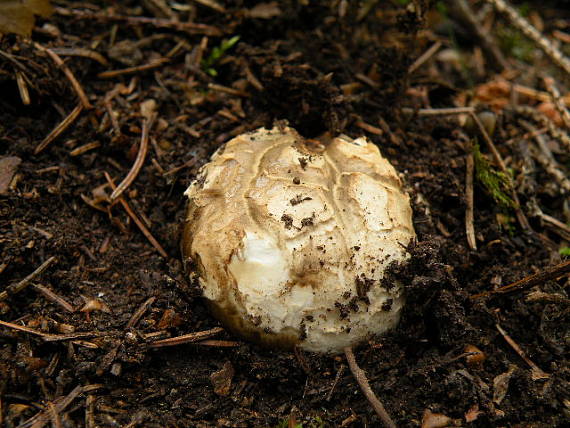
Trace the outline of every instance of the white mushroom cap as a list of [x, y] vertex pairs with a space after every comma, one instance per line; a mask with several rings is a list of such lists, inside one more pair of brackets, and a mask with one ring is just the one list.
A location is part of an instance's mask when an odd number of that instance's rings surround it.
[[382, 285], [381, 281], [388, 264], [408, 258], [406, 247], [414, 236], [409, 198], [403, 190], [395, 169], [380, 153], [378, 148], [364, 138], [353, 140], [344, 136], [333, 139], [326, 147], [309, 143], [290, 127], [276, 127], [270, 130], [263, 128], [234, 138], [215, 154], [186, 192], [189, 204], [182, 245], [184, 259], [196, 267], [204, 297], [210, 302], [214, 314], [233, 332], [248, 339], [269, 345], [290, 348], [295, 344], [308, 351], [328, 353], [341, 352], [343, 347], [357, 344], [374, 335], [383, 333], [397, 324], [404, 301], [401, 284]]

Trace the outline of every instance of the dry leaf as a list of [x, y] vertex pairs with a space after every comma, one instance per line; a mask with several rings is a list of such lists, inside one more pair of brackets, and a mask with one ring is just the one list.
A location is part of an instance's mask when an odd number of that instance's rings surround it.
[[465, 419], [467, 423], [470, 423], [476, 420], [479, 416], [480, 415], [485, 413], [479, 410], [479, 406], [475, 403], [465, 414]]
[[498, 405], [502, 402], [505, 397], [507, 393], [510, 380], [513, 374], [517, 368], [515, 365], [511, 365], [507, 372], [501, 374], [495, 377], [493, 381], [494, 390], [493, 395], [493, 402]]
[[564, 122], [554, 103], [550, 102], [543, 102], [537, 106], [537, 110], [544, 114], [546, 116], [552, 121], [553, 121], [556, 126], [560, 127], [564, 127]]
[[443, 428], [448, 426], [452, 423], [452, 419], [444, 414], [430, 412], [432, 411], [426, 408], [422, 417], [421, 428]]
[[228, 395], [230, 392], [232, 383], [232, 379], [235, 373], [235, 371], [231, 363], [232, 362], [227, 361], [221, 369], [215, 372], [210, 375], [210, 379], [214, 388], [214, 392], [219, 395], [224, 396]]
[[35, 21], [34, 15], [45, 17], [49, 16], [52, 12], [52, 8], [50, 4], [49, 0], [0, 0], [0, 33], [13, 33], [30, 38]]
[[482, 103], [489, 105], [494, 111], [500, 111], [511, 102], [510, 99], [511, 86], [509, 82], [504, 80], [494, 80], [475, 87], [475, 102]]
[[162, 330], [168, 328], [180, 326], [184, 322], [183, 318], [172, 309], [166, 309], [157, 325], [158, 330]]

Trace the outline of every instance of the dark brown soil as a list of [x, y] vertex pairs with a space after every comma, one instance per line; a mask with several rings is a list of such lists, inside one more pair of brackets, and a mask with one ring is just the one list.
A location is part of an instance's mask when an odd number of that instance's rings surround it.
[[[379, 426], [379, 419], [362, 395], [343, 358], [263, 350], [222, 332], [209, 341], [156, 349], [148, 345], [152, 341], [218, 327], [180, 263], [179, 236], [185, 209], [184, 191], [215, 149], [235, 135], [284, 119], [307, 138], [340, 133], [371, 138], [402, 174], [412, 196], [417, 237], [410, 264], [394, 268], [388, 279], [404, 282], [409, 300], [399, 329], [360, 347], [355, 355], [397, 426], [429, 426], [425, 411], [450, 416], [452, 426], [563, 427], [570, 417], [569, 317], [568, 278], [557, 278], [512, 293], [475, 299], [470, 296], [497, 288], [561, 262], [560, 248], [569, 246], [562, 231], [545, 223], [532, 206], [563, 222], [569, 221], [567, 193], [528, 152], [533, 141], [520, 126], [512, 102], [537, 107], [538, 100], [505, 96], [507, 106], [500, 106], [494, 141], [513, 174], [515, 189], [533, 230], [522, 230], [512, 209], [501, 208], [476, 179], [474, 190], [477, 251], [469, 248], [465, 230], [465, 168], [471, 140], [454, 115], [423, 116], [413, 113], [419, 108], [454, 107], [497, 78], [488, 63], [475, 67], [479, 48], [448, 37], [449, 18], [434, 11], [427, 22], [396, 2], [381, 2], [365, 14], [365, 6], [351, 2], [282, 1], [276, 9], [267, 3], [235, 1], [222, 12], [192, 1], [189, 8], [168, 9], [172, 16], [155, 6], [163, 1], [78, 3], [61, 1], [55, 15], [37, 23], [32, 40], [59, 53], [93, 104], [38, 155], [33, 150], [78, 104], [77, 96], [60, 67], [32, 43], [12, 35], [0, 38], [0, 160], [12, 155], [21, 159], [13, 175], [6, 166], [0, 172], [12, 184], [0, 198], [0, 291], [16, 284], [53, 255], [57, 260], [27, 287], [0, 302], [0, 319], [13, 326], [0, 326], [0, 426], [33, 426], [32, 416], [52, 426], [249, 427]], [[126, 176], [137, 155], [142, 127], [141, 102], [155, 99], [158, 118], [150, 132], [149, 153], [140, 172], [124, 196], [169, 256], [161, 257], [118, 203], [111, 205], [105, 171], [118, 183]], [[502, 75], [512, 82], [542, 90], [541, 72], [553, 74], [562, 93], [569, 92], [561, 73], [540, 54], [525, 64], [505, 54], [512, 69]], [[459, 68], [438, 55], [410, 75], [407, 68], [437, 40], [465, 55]], [[555, 30], [569, 32], [570, 16], [554, 4], [540, 13], [546, 35]], [[214, 64], [215, 78], [200, 66], [199, 55], [207, 58], [214, 47], [235, 34], [241, 39]], [[569, 148], [547, 133], [542, 133], [565, 175], [570, 165]], [[157, 67], [104, 78], [100, 73], [149, 63], [170, 53], [169, 61]], [[158, 22], [176, 18], [208, 25], [213, 29], [165, 28]], [[532, 362], [549, 375], [540, 379], [500, 333], [501, 327]], [[62, 47], [88, 49], [105, 57], [109, 64], [84, 56], [65, 56]], [[16, 79], [17, 72], [25, 76], [31, 102], [24, 106]], [[37, 289], [40, 283], [73, 306], [73, 313]], [[469, 345], [479, 348], [487, 358], [479, 364], [470, 361]], [[145, 24], [115, 17], [153, 17]], [[83, 153], [74, 149], [89, 143], [99, 143]], [[481, 111], [489, 100], [475, 97]], [[15, 329], [14, 325], [34, 330], [38, 335]], [[142, 306], [141, 319], [128, 323]], [[207, 35], [207, 45], [201, 54], [198, 47]], [[496, 25], [509, 26], [497, 16]]]

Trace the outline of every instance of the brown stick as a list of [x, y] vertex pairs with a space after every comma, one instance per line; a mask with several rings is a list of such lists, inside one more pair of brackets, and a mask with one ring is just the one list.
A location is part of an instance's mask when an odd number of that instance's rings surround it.
[[69, 114], [66, 118], [55, 127], [34, 150], [34, 154], [38, 154], [42, 151], [53, 141], [71, 125], [77, 118], [83, 109], [82, 103], [79, 103]]
[[48, 288], [38, 283], [33, 283], [33, 287], [37, 290], [49, 300], [59, 305], [63, 308], [69, 312], [74, 313], [76, 309], [72, 305], [63, 298]]
[[161, 58], [146, 64], [141, 65], [137, 66], [129, 67], [122, 69], [105, 71], [98, 74], [97, 77], [103, 79], [116, 77], [122, 75], [135, 73], [152, 69], [159, 67], [166, 63], [170, 61], [168, 58]]
[[129, 329], [135, 327], [136, 325], [149, 307], [153, 304], [156, 299], [157, 298], [153, 296], [146, 300], [137, 310], [132, 316], [130, 320], [128, 322], [126, 328]]
[[441, 48], [442, 44], [440, 41], [437, 41], [419, 57], [412, 64], [408, 69], [408, 73], [411, 74], [419, 68], [426, 62]]
[[564, 53], [556, 47], [533, 26], [524, 18], [511, 6], [505, 0], [484, 0], [488, 3], [492, 4], [496, 10], [507, 16], [512, 25], [516, 27], [526, 36], [539, 46], [552, 60], [556, 64], [568, 74], [570, 74], [570, 59], [564, 55]]
[[195, 342], [196, 345], [206, 346], [217, 347], [237, 347], [241, 345], [241, 343], [239, 342], [234, 341], [218, 340], [203, 340], [201, 341]]
[[[122, 196], [117, 199], [121, 204], [127, 213], [139, 228], [144, 235], [148, 240], [164, 258], [168, 258], [168, 255], [161, 245], [158, 242], [151, 233], [134, 212], [124, 198]], [[115, 190], [116, 187], [113, 180], [107, 172], [103, 172], [112, 189]]]
[[367, 378], [363, 370], [358, 365], [351, 347], [345, 347], [344, 350], [348, 364], [356, 380], [365, 396], [376, 412], [380, 419], [387, 428], [396, 428], [396, 426], [382, 404], [371, 389]]
[[546, 379], [550, 377], [550, 375], [541, 369], [531, 360], [527, 357], [525, 352], [520, 347], [505, 331], [499, 324], [496, 324], [496, 328], [501, 334], [505, 340], [513, 349], [531, 368], [531, 378], [534, 380]]
[[134, 16], [125, 16], [90, 12], [74, 9], [68, 9], [60, 7], [54, 8], [56, 13], [65, 16], [74, 16], [83, 19], [94, 19], [102, 21], [107, 21], [124, 22], [129, 25], [137, 25], [146, 24], [160, 28], [171, 28], [180, 31], [184, 31], [193, 34], [203, 34], [211, 36], [221, 36], [222, 32], [219, 28], [204, 24], [192, 22], [183, 22], [167, 19]]
[[153, 342], [148, 345], [150, 348], [154, 348], [170, 346], [175, 346], [188, 343], [192, 343], [203, 340], [203, 339], [207, 339], [224, 331], [223, 328], [217, 327], [212, 329], [204, 331], [191, 333], [184, 335], [166, 339], [164, 339]]
[[64, 334], [58, 335], [57, 334], [45, 333], [31, 328], [8, 322], [2, 321], [0, 319], [0, 326], [2, 326], [15, 330], [34, 335], [41, 337], [44, 341], [49, 342], [53, 342], [71, 340], [82, 338], [101, 336], [105, 333], [95, 332], [80, 332], [68, 334]]
[[52, 263], [56, 261], [56, 257], [52, 256], [43, 263], [35, 270], [23, 279], [16, 284], [8, 286], [5, 291], [0, 292], [0, 301], [5, 300], [10, 294], [14, 294], [20, 292], [30, 284], [33, 279], [34, 279], [46, 270]]
[[570, 274], [570, 259], [557, 265], [547, 268], [540, 272], [528, 276], [522, 279], [505, 286], [498, 288], [498, 289], [485, 292], [470, 296], [471, 300], [496, 294], [505, 294], [511, 292], [520, 290], [524, 288], [528, 288], [545, 282], [546, 281], [555, 279]]
[[345, 370], [346, 366], [342, 363], [336, 374], [335, 379], [330, 390], [327, 395], [326, 400], [327, 402], [331, 400], [333, 393]]
[[570, 130], [570, 113], [567, 108], [565, 104], [561, 94], [556, 85], [553, 78], [549, 77], [544, 77], [543, 81], [548, 91], [552, 98], [552, 100], [562, 119], [566, 128]]
[[474, 163], [473, 152], [466, 154], [466, 207], [465, 216], [466, 234], [469, 247], [473, 250], [477, 250], [474, 225], [474, 190], [473, 186], [474, 168]]
[[135, 179], [140, 171], [144, 163], [148, 149], [149, 132], [152, 125], [152, 121], [145, 118], [143, 121], [143, 125], [138, 153], [131, 169], [127, 175], [112, 193], [110, 197], [111, 201], [113, 201], [119, 197], [132, 183]]
[[34, 47], [39, 50], [48, 54], [48, 55], [62, 70], [71, 84], [74, 90], [78, 96], [81, 102], [82, 106], [86, 109], [90, 109], [91, 105], [82, 87], [73, 74], [69, 68], [64, 62], [59, 55], [58, 55], [50, 49], [44, 47], [38, 43], [34, 43]]
[[[53, 402], [55, 409], [55, 411], [61, 413], [81, 394], [91, 392], [101, 388], [103, 386], [99, 384], [91, 384], [93, 385], [78, 386], [73, 389], [68, 395], [56, 398]], [[50, 420], [52, 412], [48, 409], [43, 411], [42, 411], [27, 420], [18, 426], [18, 428], [41, 428], [47, 424]]]
[[418, 117], [419, 116], [446, 115], [463, 114], [468, 113], [472, 113], [475, 111], [473, 107], [451, 107], [449, 108], [431, 108], [421, 109], [417, 110]]

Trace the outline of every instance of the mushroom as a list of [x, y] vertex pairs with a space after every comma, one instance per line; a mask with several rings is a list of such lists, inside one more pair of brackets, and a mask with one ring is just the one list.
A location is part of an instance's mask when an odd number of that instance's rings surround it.
[[266, 345], [289, 349], [296, 345], [309, 352], [336, 353], [397, 326], [404, 302], [402, 284], [383, 282], [384, 272], [391, 263], [409, 258], [406, 248], [415, 235], [409, 199], [394, 168], [380, 153], [379, 148], [363, 137], [354, 140], [342, 134], [325, 145], [304, 138], [290, 127], [277, 126], [269, 130], [263, 128], [235, 137], [214, 154], [185, 193], [189, 200], [182, 241], [184, 262], [197, 274], [201, 289], [214, 314], [229, 330], [246, 339]]

